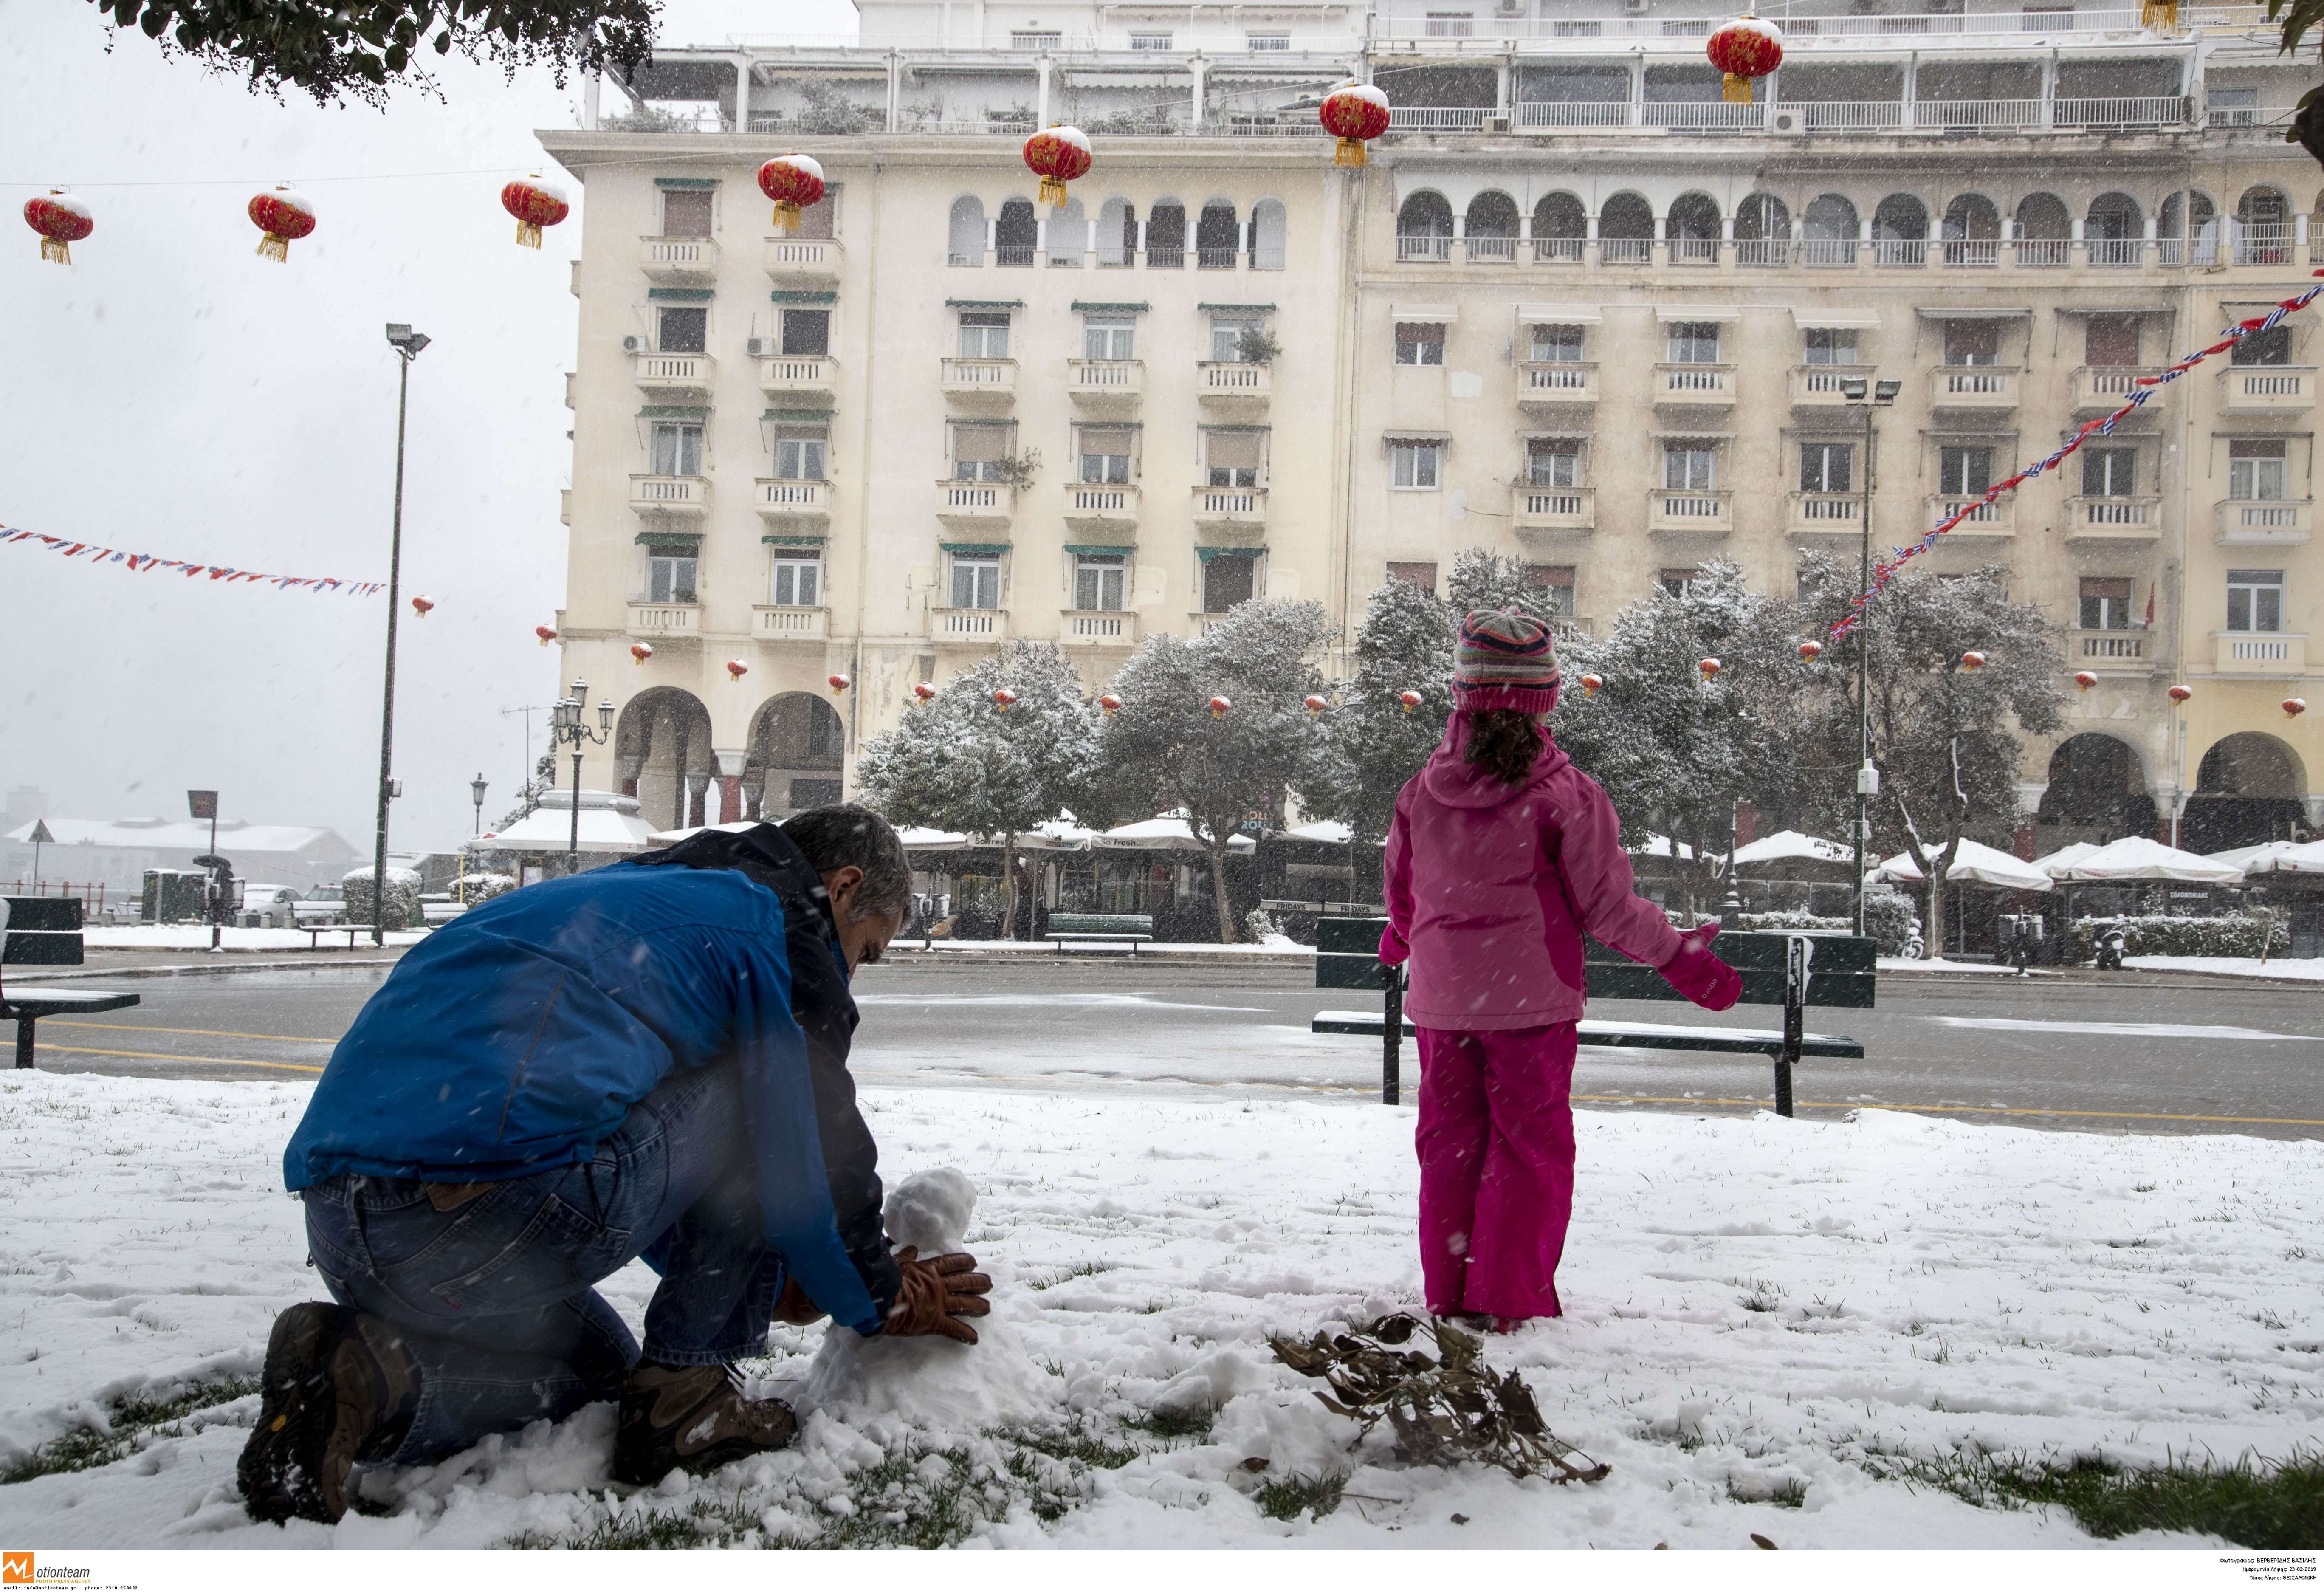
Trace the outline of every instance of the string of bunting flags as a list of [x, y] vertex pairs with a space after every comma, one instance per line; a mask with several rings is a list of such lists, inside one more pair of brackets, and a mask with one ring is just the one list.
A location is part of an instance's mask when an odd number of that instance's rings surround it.
[[1866, 611], [1894, 576], [1911, 560], [1930, 549], [1941, 537], [2024, 482], [2057, 467], [2092, 435], [2111, 436], [2117, 424], [2155, 396], [2159, 390], [2209, 357], [2230, 349], [2246, 337], [2272, 329], [2324, 294], [2323, 282], [2279, 302], [2264, 315], [2246, 319], [2223, 330], [2218, 342], [2183, 356], [2154, 376], [2138, 378], [2136, 388], [2125, 404], [2107, 415], [2087, 423], [2052, 454], [1991, 486], [1981, 496], [1966, 503], [1932, 528], [1913, 546], [1895, 550], [1895, 557], [1875, 562], [1870, 586], [1851, 600], [1851, 612], [1831, 627], [1830, 634], [1837, 638], [1859, 627]]
[[350, 596], [369, 596], [384, 590], [386, 582], [350, 581], [333, 577], [304, 577], [273, 574], [127, 551], [30, 531], [0, 526], [0, 544], [36, 546], [69, 558], [83, 558], [97, 563], [120, 564], [124, 569], [141, 572], [165, 569], [189, 578], [205, 578], [216, 581], [270, 584], [283, 590], [297, 588]]

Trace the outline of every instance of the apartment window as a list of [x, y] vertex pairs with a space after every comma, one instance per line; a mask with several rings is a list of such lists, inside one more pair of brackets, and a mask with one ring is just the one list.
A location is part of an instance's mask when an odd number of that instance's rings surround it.
[[1439, 486], [1443, 443], [1436, 440], [1395, 440], [1389, 446], [1392, 486], [1400, 488], [1434, 489]]
[[2280, 326], [2254, 332], [2240, 339], [2231, 350], [2231, 364], [2280, 366], [2290, 364], [2292, 352], [2292, 330], [2288, 326]]
[[2127, 578], [2084, 578], [2080, 579], [2078, 620], [2080, 628], [2094, 630], [2126, 630], [2131, 628], [2130, 608], [2133, 582]]
[[697, 602], [697, 561], [696, 543], [649, 544], [648, 549], [648, 600], [657, 603], [692, 604]]
[[2087, 318], [2085, 331], [2085, 365], [2095, 367], [2135, 366], [2140, 361], [2140, 327], [2138, 318], [2130, 316], [2093, 316]]
[[1254, 32], [1247, 35], [1247, 48], [1252, 52], [1271, 51], [1287, 51], [1291, 47], [1291, 36], [1287, 33], [1267, 33]]
[[1257, 555], [1235, 553], [1213, 555], [1203, 565], [1203, 611], [1207, 614], [1222, 614], [1254, 597], [1257, 589], [1256, 573], [1258, 561]]
[[2284, 578], [2282, 570], [2228, 570], [2227, 578], [2227, 630], [2237, 632], [2280, 632], [2282, 628]]
[[1247, 338], [1257, 337], [1263, 333], [1263, 321], [1256, 316], [1237, 315], [1233, 316], [1213, 316], [1211, 321], [1211, 360], [1219, 363], [1243, 363]]
[[1267, 432], [1253, 429], [1205, 428], [1203, 433], [1203, 449], [1208, 486], [1255, 488], [1261, 485]]
[[1126, 556], [1120, 554], [1076, 554], [1074, 571], [1074, 606], [1085, 611], [1120, 611], [1125, 606]]
[[1583, 329], [1578, 325], [1536, 325], [1532, 328], [1531, 357], [1536, 362], [1556, 363], [1580, 362], [1583, 357]]
[[819, 555], [788, 552], [778, 553], [773, 562], [770, 601], [776, 606], [814, 607], [820, 605], [821, 561]]
[[780, 479], [815, 481], [825, 480], [826, 427], [778, 426], [774, 434], [774, 477]]
[[1944, 322], [1944, 363], [1949, 366], [1990, 366], [1997, 363], [2000, 327], [1997, 321], [1950, 319]]
[[781, 354], [792, 357], [821, 356], [828, 354], [831, 311], [826, 310], [793, 308], [781, 311]]
[[1077, 430], [1078, 480], [1090, 484], [1127, 484], [1130, 479], [1134, 434], [1126, 427], [1084, 426]]
[[954, 554], [951, 566], [951, 606], [955, 608], [994, 609], [1000, 607], [1001, 560], [996, 555]]
[[667, 238], [709, 238], [713, 232], [715, 191], [708, 190], [666, 190], [660, 193], [661, 217], [661, 236]]
[[706, 307], [663, 307], [658, 310], [656, 346], [658, 351], [666, 354], [699, 354], [706, 351]]
[[1062, 32], [1014, 30], [1010, 32], [1010, 48], [1017, 50], [1056, 49], [1062, 42]]
[[1463, 38], [1472, 36], [1474, 32], [1473, 12], [1429, 12], [1425, 18], [1425, 36]]
[[1858, 333], [1855, 329], [1812, 328], [1804, 330], [1804, 359], [1808, 366], [1832, 366], [1858, 364]]
[[1167, 32], [1133, 32], [1130, 36], [1130, 47], [1132, 51], [1167, 51], [1172, 49], [1173, 34]]
[[1092, 315], [1084, 319], [1084, 359], [1102, 361], [1127, 361], [1134, 358], [1136, 320], [1130, 317], [1102, 317]]
[[1544, 487], [1575, 487], [1580, 483], [1581, 442], [1574, 439], [1536, 438], [1527, 440], [1526, 484], [1529, 486]]
[[1529, 564], [1523, 567], [1521, 577], [1523, 587], [1539, 606], [1552, 618], [1571, 618], [1575, 613], [1575, 570], [1574, 567]]
[[1707, 491], [1715, 489], [1715, 448], [1693, 441], [1668, 442], [1664, 448], [1665, 468], [1665, 488], [1672, 490]]
[[1401, 366], [1442, 366], [1444, 360], [1445, 327], [1442, 322], [1399, 322], [1395, 325], [1395, 363]]
[[703, 474], [704, 427], [696, 423], [657, 422], [651, 430], [650, 473], [659, 476], [699, 476]]
[[1717, 322], [1672, 322], [1666, 329], [1667, 361], [1675, 364], [1716, 364], [1719, 360], [1720, 327]]
[[997, 481], [1002, 478], [1004, 463], [1011, 450], [1012, 429], [1007, 426], [955, 424], [952, 429], [954, 478], [965, 481]]
[[1658, 584], [1664, 593], [1672, 598], [1683, 598], [1688, 595], [1697, 576], [1697, 570], [1692, 567], [1680, 569], [1665, 568], [1659, 572]]
[[1800, 490], [1810, 493], [1846, 493], [1853, 490], [1853, 444], [1838, 442], [1809, 442], [1801, 445]]
[[1992, 449], [1982, 446], [1944, 446], [1940, 449], [1939, 490], [1941, 494], [1949, 496], [1973, 496], [1984, 495], [1992, 486]]
[[2082, 495], [2087, 496], [2130, 496], [2135, 492], [2135, 449], [2124, 448], [2082, 449]]
[[958, 356], [964, 359], [1003, 359], [1009, 357], [1010, 316], [1004, 312], [963, 311], [959, 317]]
[[2286, 444], [2282, 439], [2245, 439], [2229, 440], [2229, 497], [2243, 500], [2282, 500], [2286, 495]]
[[1553, 36], [1562, 38], [1599, 38], [1603, 36], [1603, 21], [1595, 19], [1557, 19], [1553, 22]]
[[1438, 565], [1434, 562], [1408, 562], [1390, 561], [1386, 565], [1388, 580], [1413, 586], [1433, 593], [1437, 583]]

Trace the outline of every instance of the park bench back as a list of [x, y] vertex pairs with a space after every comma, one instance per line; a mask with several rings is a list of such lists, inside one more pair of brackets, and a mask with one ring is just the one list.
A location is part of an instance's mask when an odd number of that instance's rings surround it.
[[1049, 933], [1064, 935], [1139, 935], [1150, 937], [1154, 930], [1154, 919], [1148, 914], [1051, 912], [1047, 919]]
[[5, 940], [0, 940], [0, 965], [46, 967], [80, 966], [83, 961], [83, 902], [78, 897], [9, 897], [5, 898]]

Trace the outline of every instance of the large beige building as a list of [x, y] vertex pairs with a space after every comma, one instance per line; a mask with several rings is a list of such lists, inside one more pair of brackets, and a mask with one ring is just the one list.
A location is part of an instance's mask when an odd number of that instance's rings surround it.
[[[1875, 550], [1898, 545], [2123, 401], [2144, 375], [2309, 282], [2317, 164], [2280, 138], [2301, 75], [2282, 63], [2257, 6], [2186, 10], [2173, 29], [2089, 6], [1907, 10], [1865, 0], [1786, 18], [1787, 61], [1748, 106], [1724, 104], [1701, 40], [1727, 14], [1695, 0], [1426, 0], [1426, 7], [860, 2], [861, 42], [745, 40], [659, 55], [622, 111], [543, 141], [586, 184], [568, 604], [558, 621], [568, 668], [621, 705], [621, 730], [584, 781], [634, 791], [657, 824], [782, 812], [842, 791], [856, 749], [946, 675], [1008, 637], [1056, 639], [1100, 685], [1144, 635], [1185, 634], [1250, 595], [1315, 598], [1350, 629], [1384, 578], [1436, 582], [1462, 547], [1514, 554], [1583, 628], [1717, 555], [1786, 590], [1804, 550], [1858, 551], [1872, 409]], [[2324, 560], [2311, 549], [2317, 344], [2310, 313], [2169, 385], [2112, 435], [1947, 536], [1935, 567], [2010, 566], [2014, 590], [2070, 626], [2075, 734], [2030, 749], [2024, 805], [2043, 842], [2167, 828], [2184, 799], [2188, 844], [2209, 848], [2324, 823], [2324, 746], [2278, 704], [2309, 691], [2305, 634], [2324, 617]], [[1367, 169], [1336, 167], [1313, 105], [1350, 76], [1379, 82], [1397, 109]], [[1022, 134], [1063, 119], [1093, 134], [1097, 163], [1062, 210], [1036, 206]], [[832, 186], [798, 237], [772, 237], [756, 166], [796, 148], [820, 160]]]

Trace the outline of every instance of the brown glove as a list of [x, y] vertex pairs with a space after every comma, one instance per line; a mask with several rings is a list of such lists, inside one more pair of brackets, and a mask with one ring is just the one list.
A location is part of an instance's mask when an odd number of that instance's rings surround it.
[[968, 1345], [978, 1343], [976, 1331], [958, 1318], [990, 1314], [990, 1302], [982, 1297], [993, 1287], [990, 1277], [976, 1272], [974, 1257], [964, 1252], [919, 1260], [916, 1247], [908, 1246], [894, 1255], [901, 1273], [901, 1287], [881, 1330], [888, 1336], [944, 1335]]
[[825, 1313], [807, 1295], [795, 1278], [787, 1278], [785, 1287], [773, 1310], [772, 1319], [786, 1324], [798, 1326], [809, 1325], [823, 1319]]

